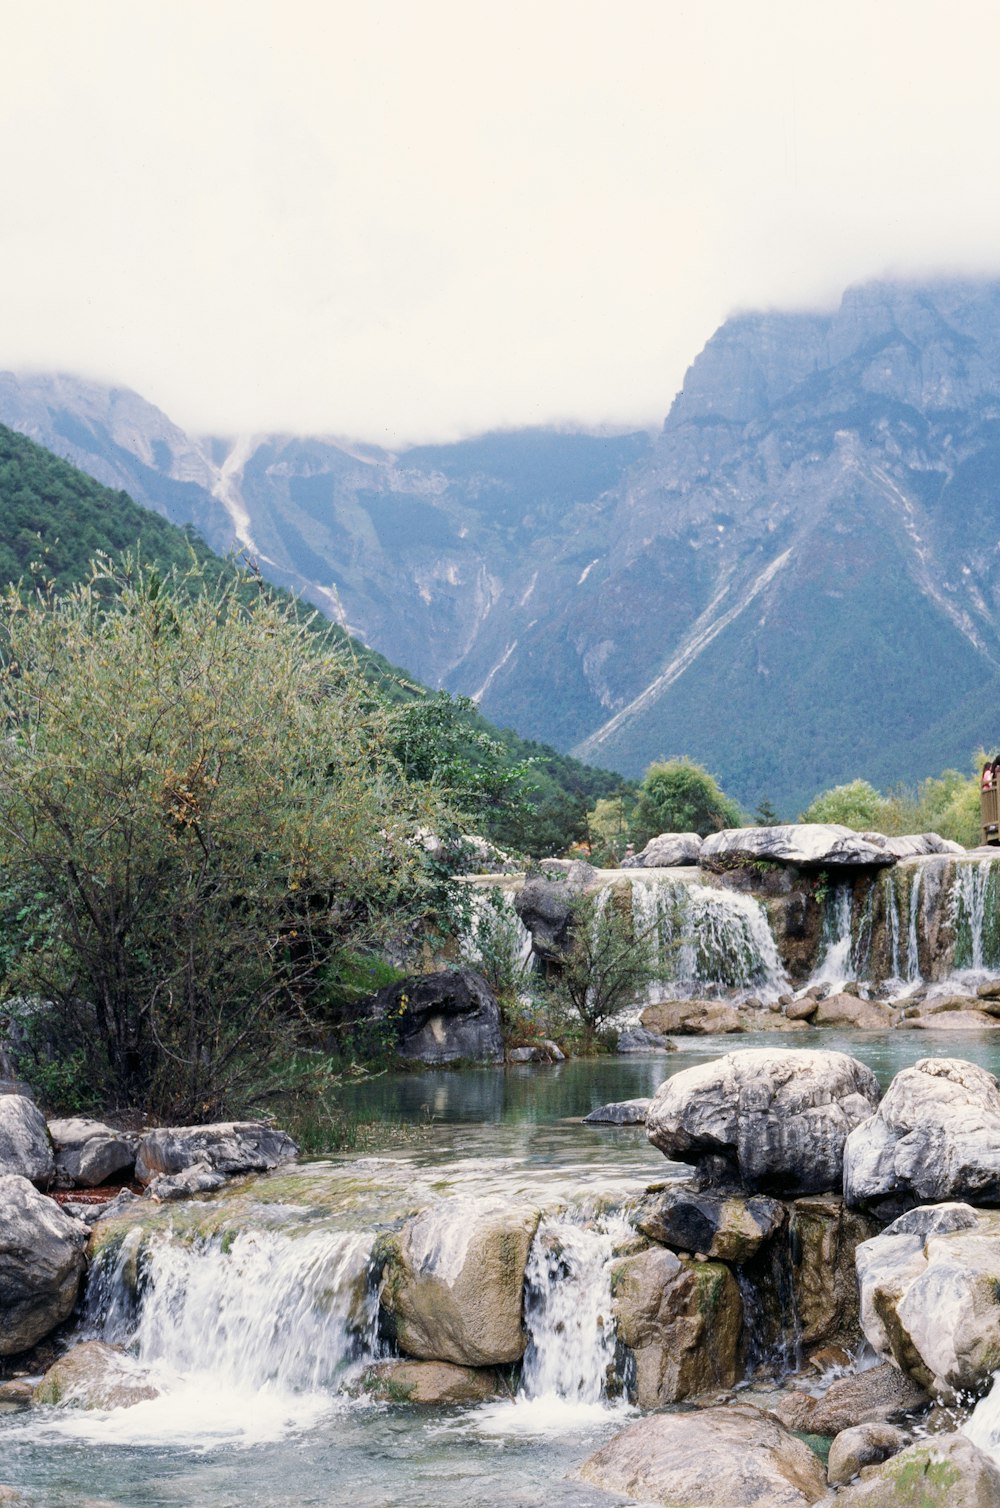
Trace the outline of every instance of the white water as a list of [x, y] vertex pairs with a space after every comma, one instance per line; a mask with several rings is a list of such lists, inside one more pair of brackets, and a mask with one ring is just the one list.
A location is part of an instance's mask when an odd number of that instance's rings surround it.
[[850, 885], [842, 883], [835, 886], [827, 899], [824, 915], [824, 930], [825, 948], [824, 953], [811, 979], [812, 983], [842, 984], [857, 977], [853, 956], [852, 931], [852, 893]]
[[515, 909], [513, 890], [498, 886], [470, 886], [465, 889], [471, 908], [470, 919], [459, 940], [459, 950], [463, 961], [476, 965], [491, 954], [503, 954], [513, 972], [526, 978], [532, 967], [532, 936]]
[[[743, 893], [691, 883], [662, 879], [643, 879], [640, 872], [630, 873], [634, 925], [638, 932], [651, 935], [656, 950], [656, 980], [676, 992], [721, 988], [754, 993], [763, 1001], [774, 999], [789, 986], [764, 909], [756, 899]], [[654, 987], [651, 998], [659, 998], [662, 992]]]
[[977, 1404], [971, 1415], [962, 1428], [962, 1432], [966, 1434], [971, 1441], [1000, 1465], [1000, 1371], [994, 1375], [993, 1385], [990, 1390]]
[[914, 873], [909, 901], [907, 960], [907, 980], [911, 982], [920, 981], [918, 921], [919, 921], [923, 867], [918, 865]]
[[976, 864], [960, 863], [956, 865], [950, 898], [952, 927], [957, 932], [964, 921], [968, 925], [971, 939], [971, 955], [969, 966], [973, 969], [982, 969], [984, 965], [983, 935], [986, 904], [992, 861], [987, 859]]
[[200, 1447], [210, 1443], [258, 1444], [313, 1425], [333, 1404], [333, 1392], [375, 1348], [376, 1302], [365, 1281], [372, 1235], [324, 1230], [292, 1238], [275, 1231], [257, 1230], [195, 1243], [183, 1242], [166, 1232], [149, 1238], [140, 1258], [138, 1314], [130, 1295], [135, 1276], [136, 1246], [128, 1238], [114, 1260], [97, 1267], [90, 1284], [103, 1295], [103, 1339], [128, 1345], [162, 1396], [106, 1414], [86, 1412], [53, 1416], [53, 1427], [76, 1436], [134, 1444], [162, 1444], [164, 1439]]

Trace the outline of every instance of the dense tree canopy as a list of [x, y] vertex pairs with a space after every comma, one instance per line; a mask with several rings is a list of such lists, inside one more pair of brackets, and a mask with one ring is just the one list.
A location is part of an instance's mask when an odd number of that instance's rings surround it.
[[741, 825], [742, 816], [738, 805], [721, 791], [713, 776], [699, 765], [685, 757], [652, 764], [646, 771], [631, 818], [632, 841], [637, 848], [645, 845], [652, 837], [669, 832], [695, 832], [706, 837], [710, 832]]

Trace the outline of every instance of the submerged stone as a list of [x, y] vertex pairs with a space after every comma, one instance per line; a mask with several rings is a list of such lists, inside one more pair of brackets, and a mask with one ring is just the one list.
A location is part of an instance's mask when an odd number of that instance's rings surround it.
[[49, 1369], [35, 1389], [32, 1398], [33, 1404], [105, 1410], [127, 1407], [160, 1396], [160, 1389], [151, 1383], [147, 1371], [123, 1352], [97, 1339], [77, 1344]]

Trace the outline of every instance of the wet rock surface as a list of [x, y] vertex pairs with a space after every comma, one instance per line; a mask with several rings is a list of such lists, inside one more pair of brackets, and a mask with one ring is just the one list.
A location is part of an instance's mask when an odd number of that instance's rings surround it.
[[597, 882], [597, 872], [589, 864], [576, 862], [542, 861], [542, 875], [530, 877], [515, 897], [515, 909], [532, 937], [534, 952], [544, 959], [559, 959], [569, 943], [574, 902]]
[[787, 1427], [821, 1435], [834, 1436], [845, 1430], [867, 1423], [898, 1422], [928, 1404], [929, 1393], [893, 1364], [887, 1362], [835, 1380], [820, 1398], [797, 1390], [789, 1393], [775, 1409], [777, 1415]]
[[638, 1229], [651, 1239], [676, 1250], [697, 1253], [736, 1264], [745, 1263], [785, 1225], [787, 1209], [780, 1201], [763, 1196], [745, 1197], [720, 1195], [685, 1187], [677, 1187], [646, 1195], [637, 1206], [633, 1218]]
[[88, 1235], [87, 1227], [65, 1214], [24, 1176], [0, 1174], [0, 1356], [14, 1355], [31, 1347], [71, 1315], [84, 1269], [83, 1249]]
[[374, 1396], [390, 1402], [439, 1407], [474, 1404], [498, 1395], [501, 1391], [496, 1373], [488, 1369], [477, 1369], [436, 1361], [390, 1360], [377, 1363], [366, 1371], [363, 1389]]
[[820, 1500], [826, 1489], [825, 1474], [817, 1456], [766, 1413], [747, 1404], [688, 1413], [660, 1414], [643, 1418], [617, 1435], [585, 1462], [579, 1474], [587, 1481], [606, 1490], [622, 1492], [644, 1502], [662, 1504], [674, 1508], [803, 1508]]
[[151, 1382], [147, 1371], [123, 1352], [97, 1339], [77, 1344], [49, 1369], [35, 1389], [32, 1398], [33, 1404], [105, 1410], [127, 1407], [159, 1396], [160, 1390]]
[[1000, 1502], [1000, 1469], [962, 1433], [953, 1433], [918, 1442], [878, 1466], [863, 1468], [861, 1481], [841, 1489], [833, 1501], [841, 1508], [995, 1508]]
[[491, 1200], [456, 1200], [447, 1208], [432, 1206], [409, 1221], [398, 1235], [384, 1240], [381, 1303], [392, 1323], [400, 1350], [417, 1359], [447, 1361], [470, 1367], [501, 1365], [519, 1360], [527, 1343], [522, 1321], [525, 1272], [528, 1253], [541, 1214], [537, 1208]]
[[741, 1375], [741, 1346], [743, 1326], [743, 1306], [736, 1280], [723, 1262], [684, 1262], [672, 1252], [658, 1246], [619, 1260], [612, 1273], [613, 1306], [619, 1340], [631, 1350], [634, 1363], [634, 1400], [643, 1410], [656, 1408], [717, 1388], [731, 1387]]
[[842, 1053], [811, 1050], [796, 1051], [764, 1048], [729, 1053], [718, 1060], [673, 1075], [658, 1090], [646, 1120], [649, 1140], [670, 1158], [696, 1164], [707, 1183], [792, 1195], [839, 1189], [842, 1180], [844, 1142], [852, 1129], [871, 1115], [881, 1095], [876, 1077], [866, 1066]]
[[848, 1203], [892, 1213], [924, 1202], [961, 1200], [989, 1204], [1000, 1203], [1000, 1085], [992, 1074], [972, 1063], [952, 1058], [924, 1058], [896, 1075], [874, 1115], [851, 1132], [844, 1152], [844, 1190]]
[[644, 1125], [649, 1107], [652, 1102], [651, 1098], [645, 1097], [631, 1100], [610, 1103], [596, 1109], [583, 1118], [584, 1124]]
[[864, 1467], [879, 1464], [907, 1447], [910, 1437], [890, 1424], [870, 1423], [851, 1427], [839, 1433], [831, 1443], [827, 1468], [828, 1482], [832, 1485], [844, 1485], [851, 1481]]

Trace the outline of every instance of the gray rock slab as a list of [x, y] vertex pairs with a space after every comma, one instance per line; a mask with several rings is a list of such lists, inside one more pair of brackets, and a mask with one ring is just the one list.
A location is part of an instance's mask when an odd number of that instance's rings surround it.
[[895, 856], [848, 828], [837, 824], [789, 824], [774, 827], [727, 829], [706, 838], [700, 852], [700, 863], [707, 868], [723, 868], [728, 864], [746, 863], [762, 860], [804, 868], [887, 867], [897, 863]]
[[22, 1095], [8, 1094], [0, 1096], [0, 1174], [17, 1174], [34, 1182], [47, 1184], [53, 1177], [55, 1164], [44, 1116], [32, 1099]]

